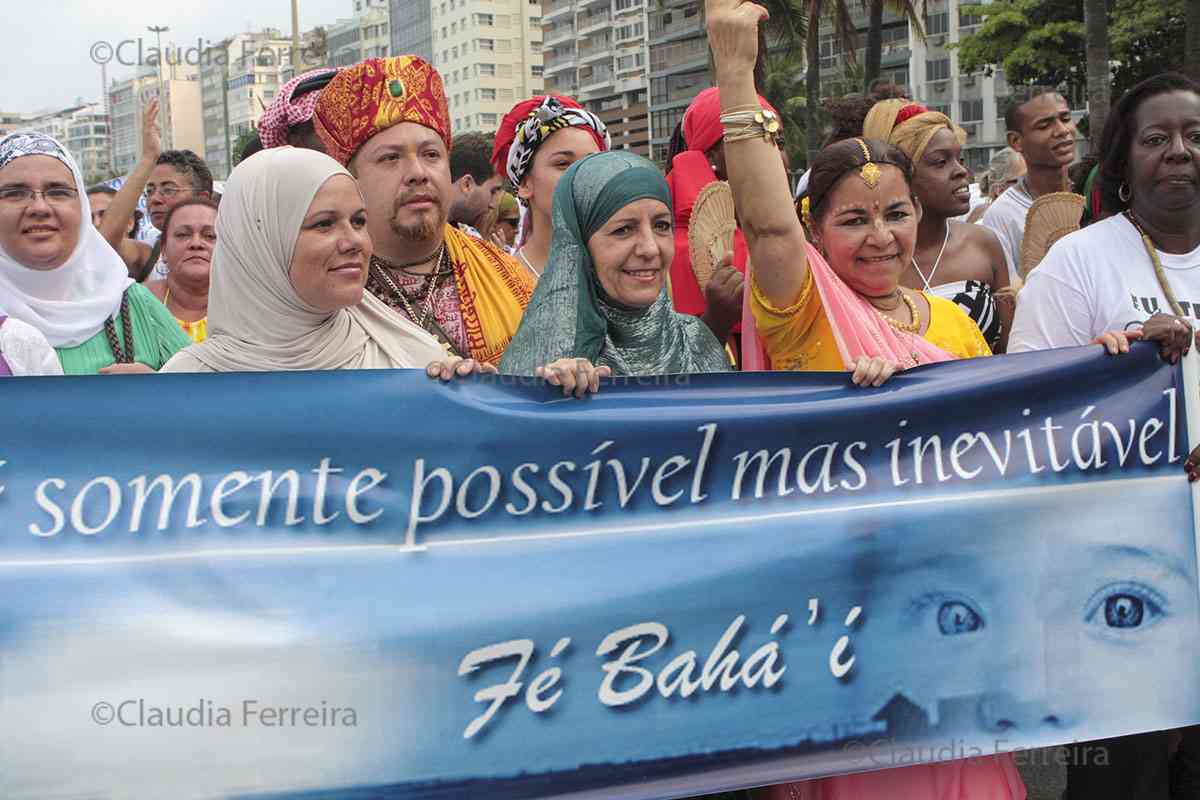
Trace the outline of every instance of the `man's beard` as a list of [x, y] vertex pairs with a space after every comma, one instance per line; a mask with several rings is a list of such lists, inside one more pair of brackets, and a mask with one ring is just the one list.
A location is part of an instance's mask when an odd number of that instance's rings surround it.
[[441, 201], [435, 198], [433, 208], [427, 212], [423, 212], [417, 217], [417, 221], [410, 224], [401, 224], [400, 217], [403, 205], [409, 198], [401, 198], [396, 201], [390, 223], [390, 227], [398, 238], [411, 242], [426, 242], [440, 236], [447, 219], [446, 213]]

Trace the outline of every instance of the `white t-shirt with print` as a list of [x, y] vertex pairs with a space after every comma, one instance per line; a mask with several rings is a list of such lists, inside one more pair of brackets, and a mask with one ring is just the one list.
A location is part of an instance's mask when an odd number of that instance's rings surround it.
[[[1133, 328], [1157, 312], [1172, 314], [1138, 230], [1121, 214], [1095, 223], [1056, 242], [1028, 279], [1018, 298], [1015, 318], [1007, 352], [1016, 352], [1085, 345], [1104, 332]], [[1182, 256], [1157, 252], [1168, 282], [1186, 316], [1200, 321], [1200, 247]]]
[[1009, 272], [1010, 284], [1014, 284], [1019, 276], [1019, 260], [1027, 214], [1033, 203], [1033, 199], [1022, 180], [1002, 193], [987, 209], [979, 223], [995, 232], [1003, 248]]

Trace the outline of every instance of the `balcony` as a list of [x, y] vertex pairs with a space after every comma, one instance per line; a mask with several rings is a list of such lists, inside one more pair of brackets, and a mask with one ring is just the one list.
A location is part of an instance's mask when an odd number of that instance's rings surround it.
[[561, 57], [557, 57], [552, 59], [544, 57], [543, 64], [543, 75], [547, 76], [560, 73], [574, 69], [577, 63], [572, 53], [564, 53]]
[[613, 83], [613, 75], [611, 71], [595, 73], [589, 76], [579, 75], [580, 94], [586, 94], [600, 90], [606, 90], [605, 93], [611, 93], [611, 87]]
[[548, 22], [555, 21], [573, 14], [575, 6], [571, 0], [560, 0], [560, 2], [542, 5], [542, 16], [543, 22]]
[[613, 54], [613, 46], [610, 41], [602, 40], [595, 40], [580, 45], [577, 51], [578, 55], [577, 60], [581, 64], [603, 58], [611, 58]]
[[564, 22], [556, 25], [551, 29], [548, 27], [544, 29], [543, 47], [550, 47], [556, 44], [568, 41], [575, 37], [575, 28], [573, 23], [569, 22]]
[[649, 35], [652, 41], [657, 43], [695, 35], [699, 35], [703, 33], [700, 22], [701, 16], [697, 14], [686, 18], [679, 12], [672, 12], [672, 22], [667, 25], [661, 25], [661, 16], [656, 14], [651, 16], [651, 23], [649, 27]]
[[607, 28], [610, 24], [611, 20], [611, 14], [606, 10], [601, 12], [586, 15], [580, 14], [576, 19], [576, 23], [580, 37], [586, 36], [590, 33]]

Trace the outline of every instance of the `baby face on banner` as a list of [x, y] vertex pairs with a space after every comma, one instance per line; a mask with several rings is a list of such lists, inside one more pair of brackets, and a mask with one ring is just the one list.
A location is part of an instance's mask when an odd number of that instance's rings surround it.
[[[1190, 512], [1163, 511], [1163, 519], [1127, 526], [1102, 501], [1069, 516], [1055, 511], [1048, 497], [1035, 525], [1024, 525], [978, 508], [935, 531], [893, 527], [886, 535], [870, 537], [857, 568], [870, 584], [861, 627], [854, 635], [858, 690], [881, 706], [898, 693], [932, 713], [931, 735], [981, 733], [1015, 743], [1040, 736], [1082, 740], [1126, 731], [1160, 728], [1163, 721], [1200, 711], [1200, 687], [1194, 679], [1198, 603], [1195, 544], [1190, 532]], [[1006, 521], [994, 529], [980, 518]]]

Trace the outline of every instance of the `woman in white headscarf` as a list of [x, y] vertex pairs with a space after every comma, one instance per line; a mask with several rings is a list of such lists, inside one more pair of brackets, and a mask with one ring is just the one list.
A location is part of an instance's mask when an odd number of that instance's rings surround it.
[[[366, 210], [356, 182], [347, 170], [326, 155], [310, 150], [285, 147], [261, 151], [237, 166], [227, 183], [217, 221], [217, 241], [212, 260], [208, 313], [209, 338], [180, 352], [163, 369], [173, 372], [276, 371], [430, 367], [430, 375], [442, 373], [430, 364], [447, 358], [437, 340], [363, 290], [372, 248], [366, 225]], [[475, 366], [460, 363], [459, 375]]]
[[[0, 138], [0, 307], [10, 319], [4, 326], [21, 322], [37, 330], [55, 350], [66, 374], [152, 372], [190, 342], [159, 301], [147, 289], [132, 282], [122, 260], [91, 224], [90, 206], [78, 166], [60, 143], [45, 134], [23, 131]], [[17, 324], [10, 333], [14, 335], [22, 328]]]

